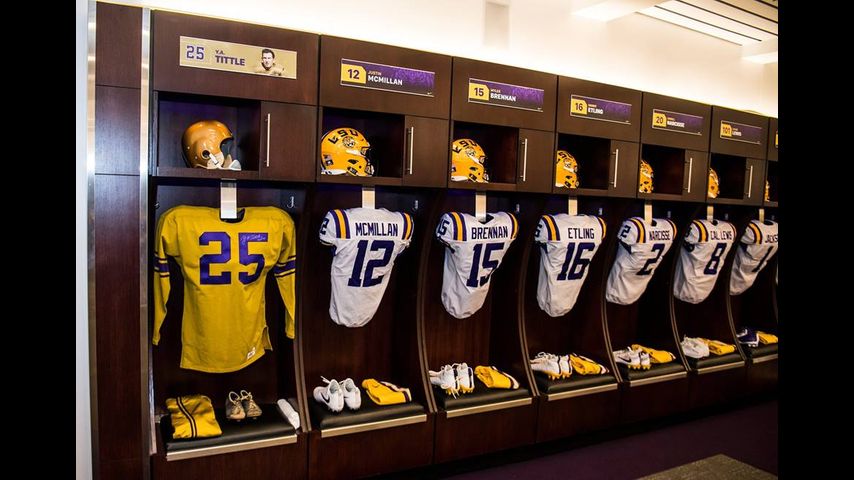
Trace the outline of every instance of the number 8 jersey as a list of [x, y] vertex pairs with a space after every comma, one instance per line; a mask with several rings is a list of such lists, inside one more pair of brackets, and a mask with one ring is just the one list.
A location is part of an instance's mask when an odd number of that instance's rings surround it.
[[409, 246], [414, 227], [412, 217], [406, 213], [392, 212], [385, 209], [353, 208], [345, 210], [336, 209], [328, 212], [323, 221], [319, 234], [321, 242], [334, 247], [334, 257], [331, 267], [331, 297], [329, 311], [330, 318], [337, 324], [349, 327], [360, 327], [368, 323], [376, 312], [384, 293], [397, 256]]
[[448, 313], [459, 319], [469, 317], [481, 308], [487, 295], [491, 276], [499, 266], [508, 248], [518, 233], [518, 222], [512, 214], [504, 212], [488, 214], [486, 223], [481, 223], [473, 215], [457, 212], [450, 212], [441, 216], [436, 232], [437, 238], [448, 247], [445, 253], [441, 300]]
[[674, 296], [680, 300], [693, 304], [699, 303], [706, 299], [713, 289], [721, 269], [734, 241], [736, 234], [734, 226], [729, 222], [718, 220], [709, 221], [701, 219], [695, 219], [692, 223], [685, 237], [682, 250], [677, 261], [676, 271], [673, 286]]
[[668, 219], [653, 219], [651, 224], [646, 224], [641, 217], [632, 217], [623, 222], [618, 235], [619, 244], [616, 257], [607, 280], [606, 291], [606, 300], [610, 302], [625, 305], [632, 304], [640, 298], [658, 265], [671, 246], [677, 230], [674, 223]]
[[272, 350], [265, 315], [265, 275], [272, 269], [287, 311], [285, 329], [288, 337], [294, 338], [296, 250], [293, 221], [287, 213], [277, 207], [245, 207], [239, 221], [228, 222], [220, 219], [219, 209], [193, 206], [177, 206], [167, 211], [160, 217], [155, 238], [156, 246], [154, 264], [154, 325], [152, 343], [158, 345], [160, 338], [160, 330], [166, 316], [166, 305], [170, 292], [170, 275], [167, 255], [175, 258], [183, 275], [183, 302], [181, 367], [213, 373], [230, 372], [241, 369], [262, 357], [265, 349]]
[[553, 317], [559, 317], [570, 311], [575, 304], [581, 288], [586, 278], [589, 264], [596, 253], [606, 233], [605, 222], [597, 216], [557, 214], [559, 215], [542, 215], [536, 231], [535, 239], [542, 247], [537, 292], [537, 300], [540, 308]]

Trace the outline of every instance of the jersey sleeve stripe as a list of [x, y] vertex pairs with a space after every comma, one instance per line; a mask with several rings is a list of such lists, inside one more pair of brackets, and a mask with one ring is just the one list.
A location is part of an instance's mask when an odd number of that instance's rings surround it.
[[601, 238], [603, 241], [606, 235], [606, 225], [603, 219], [602, 218], [597, 216], [597, 219], [600, 224], [601, 228]]
[[508, 213], [511, 219], [512, 225], [512, 233], [511, 238], [515, 239], [517, 234], [518, 229], [518, 225], [517, 221], [515, 217], [512, 213]]
[[701, 221], [695, 219], [691, 222], [697, 226], [698, 230], [700, 233], [700, 237], [699, 242], [704, 243], [708, 241], [708, 234], [707, 230], [704, 225]]
[[410, 215], [406, 213], [402, 213], [404, 220], [404, 232], [402, 238], [405, 240], [410, 238], [412, 233], [412, 221]]
[[333, 211], [332, 209], [334, 224], [335, 222], [336, 232], [336, 237], [338, 238], [342, 238], [341, 233], [342, 229], [341, 225], [342, 221], [342, 219], [339, 213], [339, 210], [335, 209]]
[[295, 273], [295, 270], [291, 270], [280, 274], [274, 274], [275, 277], [280, 278], [285, 277], [291, 275]]
[[273, 269], [274, 274], [278, 274], [293, 270], [295, 269], [295, 260], [290, 260], [281, 265], [275, 265]]
[[762, 235], [757, 225], [752, 222], [748, 225], [754, 233], [755, 238], [753, 243], [758, 245], [762, 243]]
[[636, 243], [645, 243], [646, 238], [645, 234], [645, 230], [643, 224], [639, 219], [635, 218], [630, 218], [630, 220], [638, 229], [638, 239]]
[[675, 223], [670, 219], [668, 217], [667, 221], [670, 225], [673, 233], [672, 238], [676, 238], [677, 232], [678, 230]]
[[[560, 240], [559, 233], [557, 230], [556, 223], [554, 219], [551, 215], [544, 215], [543, 219], [544, 218], [549, 229], [549, 241], [555, 241]], [[514, 235], [515, 237], [515, 232]]]
[[347, 216], [347, 213], [343, 210], [338, 210], [341, 214], [341, 226], [344, 231], [344, 236], [341, 238], [350, 238], [350, 220]]

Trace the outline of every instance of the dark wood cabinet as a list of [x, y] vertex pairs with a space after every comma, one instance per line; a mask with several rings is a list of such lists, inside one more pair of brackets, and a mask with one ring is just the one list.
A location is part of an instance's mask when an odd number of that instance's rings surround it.
[[447, 120], [407, 115], [405, 119], [406, 148], [404, 156], [403, 185], [428, 187], [443, 186], [447, 180], [448, 170], [449, 142], [447, 142], [449, 125]]
[[560, 76], [558, 80], [557, 123], [557, 132], [635, 142], [640, 142], [642, 102], [642, 92], [621, 87], [568, 77]]
[[711, 152], [743, 157], [763, 158], [767, 156], [768, 127], [769, 121], [767, 117], [751, 113], [734, 110], [713, 105], [712, 110], [711, 141], [710, 148]]
[[312, 182], [315, 176], [315, 166], [317, 162], [316, 143], [317, 109], [313, 106], [268, 102], [261, 102], [260, 113], [263, 131], [260, 137], [260, 147], [259, 178], [263, 179]]
[[[393, 113], [438, 118], [448, 118], [450, 101], [451, 67], [451, 57], [443, 55], [380, 44], [324, 35], [321, 39], [320, 54], [320, 85], [319, 100], [321, 105], [346, 109]], [[362, 85], [355, 82], [342, 81], [342, 73], [347, 79], [347, 69], [366, 64], [374, 64], [383, 69], [384, 78], [376, 79], [373, 86], [365, 78], [355, 78], [366, 82]], [[418, 88], [409, 93], [380, 89], [386, 85], [393, 85], [398, 78], [405, 87], [408, 81], [412, 80]], [[403, 69], [396, 77], [391, 69]], [[364, 74], [359, 70], [357, 76], [369, 74], [369, 67]], [[348, 66], [348, 60], [359, 65]]]
[[142, 50], [142, 9], [128, 6], [96, 2], [96, 46], [95, 81], [96, 85], [132, 88], [141, 89], [141, 63], [140, 59]]
[[746, 158], [746, 165], [744, 201], [745, 205], [761, 205], [764, 199], [765, 181], [764, 183], [765, 175], [766, 161], [754, 158]]
[[[155, 10], [152, 14], [152, 85], [154, 90], [314, 105], [317, 100], [319, 36], [315, 34], [191, 15]], [[238, 58], [250, 65], [258, 62], [262, 48], [276, 49], [285, 52], [296, 52], [296, 78], [282, 77], [184, 66], [180, 65], [181, 55], [188, 53], [181, 49], [181, 37], [239, 44], [248, 47], [257, 47], [257, 56]], [[210, 57], [213, 52], [201, 53]]]
[[610, 196], [629, 198], [633, 198], [637, 196], [638, 190], [638, 167], [639, 145], [633, 142], [619, 141], [612, 141], [611, 145], [613, 149], [609, 164], [609, 171], [608, 192]]
[[139, 175], [140, 121], [140, 90], [132, 88], [121, 88], [105, 86], [96, 86], [96, 92], [95, 119], [96, 117], [95, 150], [96, 156], [95, 169], [96, 174], [116, 174]]
[[683, 199], [687, 201], [702, 202], [706, 201], [709, 172], [708, 167], [708, 153], [703, 151], [686, 150], [685, 153], [685, 163], [684, 176]]
[[708, 105], [666, 96], [644, 92], [641, 122], [641, 143], [666, 146], [676, 148], [704, 151], [709, 150], [709, 143], [712, 107]]
[[552, 132], [524, 129], [519, 129], [519, 153], [518, 153], [516, 190], [524, 192], [550, 192], [554, 179], [553, 157], [554, 147], [554, 136]]
[[770, 118], [769, 121], [767, 148], [767, 159], [770, 161], [778, 161], [778, 136], [779, 131], [777, 118]]

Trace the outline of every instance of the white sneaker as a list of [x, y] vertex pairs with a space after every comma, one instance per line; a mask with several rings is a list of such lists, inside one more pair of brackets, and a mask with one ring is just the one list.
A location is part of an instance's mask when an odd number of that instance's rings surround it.
[[535, 358], [530, 361], [532, 370], [542, 372], [551, 380], [556, 380], [560, 378], [562, 374], [558, 356], [540, 351]]
[[[641, 368], [641, 362], [639, 352], [630, 348], [619, 350], [613, 352], [614, 359], [616, 363], [626, 364], [629, 369], [634, 369], [636, 370]], [[647, 362], [649, 362], [648, 355], [647, 356]]]
[[573, 370], [569, 358], [569, 354], [559, 356], [559, 365], [561, 374], [561, 378], [570, 378], [573, 372]]
[[459, 392], [464, 394], [473, 392], [474, 388], [474, 378], [473, 369], [464, 362], [460, 364], [453, 364], [456, 379], [459, 386]]
[[347, 378], [340, 383], [343, 393], [343, 399], [346, 406], [351, 410], [358, 410], [361, 405], [361, 397], [360, 390], [351, 378]]
[[683, 352], [686, 356], [697, 359], [704, 358], [710, 355], [708, 344], [696, 338], [685, 336], [681, 344]]
[[313, 392], [314, 399], [318, 402], [326, 405], [331, 412], [340, 412], [344, 406], [344, 401], [343, 392], [339, 383], [334, 379], [330, 381], [323, 377], [321, 377], [326, 384], [328, 385], [316, 387]]
[[454, 368], [450, 365], [445, 365], [441, 367], [440, 371], [436, 371], [428, 370], [431, 384], [438, 386], [447, 394], [455, 397], [459, 391], [459, 383]]
[[279, 409], [282, 414], [294, 428], [295, 430], [299, 430], [300, 424], [300, 420], [299, 415], [294, 409], [288, 401], [284, 399], [279, 399], [277, 402]]
[[647, 352], [640, 350], [637, 351], [639, 357], [640, 363], [640, 368], [644, 370], [649, 370], [651, 367], [651, 357]]

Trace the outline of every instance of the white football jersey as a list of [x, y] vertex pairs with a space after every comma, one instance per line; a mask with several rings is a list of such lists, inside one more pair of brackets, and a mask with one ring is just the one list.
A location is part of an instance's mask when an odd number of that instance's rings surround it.
[[331, 269], [331, 298], [329, 312], [331, 318], [335, 323], [349, 327], [360, 327], [369, 322], [375, 313], [384, 294], [396, 257], [409, 246], [414, 226], [410, 214], [390, 211], [384, 209], [354, 208], [345, 210], [338, 209], [329, 211], [324, 218], [320, 231], [320, 241], [334, 247]]
[[699, 303], [706, 299], [712, 291], [725, 260], [736, 238], [736, 229], [731, 223], [720, 220], [711, 221], [698, 219], [693, 221], [686, 235], [677, 263], [673, 289], [674, 296], [680, 300], [693, 304]]
[[738, 295], [750, 288], [759, 272], [765, 267], [776, 252], [778, 247], [778, 223], [771, 221], [760, 222], [752, 219], [741, 238], [733, 264], [730, 280], [730, 295]]
[[534, 238], [541, 246], [540, 265], [537, 292], [537, 300], [540, 308], [553, 317], [559, 317], [570, 311], [574, 305], [587, 275], [589, 264], [597, 251], [606, 233], [606, 224], [600, 217], [588, 215], [578, 215], [559, 214], [555, 215], [543, 215], [540, 220]]
[[606, 290], [606, 300], [610, 302], [625, 305], [631, 304], [638, 300], [644, 291], [660, 261], [670, 248], [677, 232], [675, 224], [670, 219], [653, 219], [651, 224], [646, 224], [641, 217], [632, 217], [623, 222], [618, 237], [620, 244], [607, 281]]
[[518, 233], [518, 222], [512, 214], [504, 212], [487, 214], [487, 222], [481, 223], [473, 216], [465, 213], [451, 212], [443, 215], [440, 219], [436, 232], [438, 239], [446, 245], [441, 299], [446, 310], [453, 316], [460, 319], [468, 317], [481, 308], [487, 295], [491, 276], [499, 266], [508, 248]]

